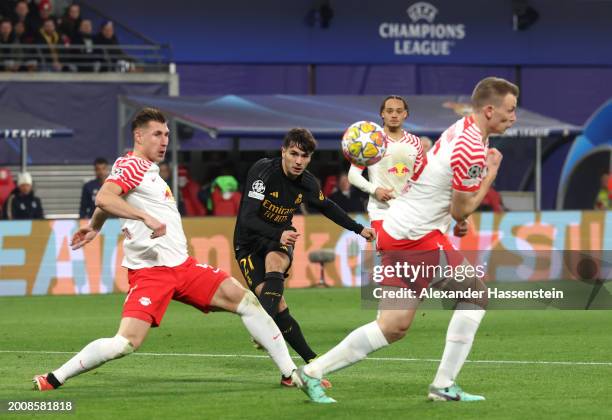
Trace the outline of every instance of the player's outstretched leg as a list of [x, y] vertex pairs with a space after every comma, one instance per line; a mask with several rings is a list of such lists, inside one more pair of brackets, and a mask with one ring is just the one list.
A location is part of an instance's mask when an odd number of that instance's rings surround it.
[[[273, 251], [267, 253], [265, 257], [265, 272], [264, 281], [255, 288], [255, 293], [266, 312], [272, 317], [281, 331], [285, 340], [300, 356], [307, 363], [317, 357], [316, 354], [309, 346], [302, 332], [299, 324], [290, 313], [284, 298], [284, 283], [285, 277], [284, 273], [288, 270], [291, 262], [289, 256], [283, 252]], [[282, 376], [280, 381], [281, 385], [289, 387], [293, 385], [291, 377]], [[331, 387], [331, 383], [327, 380], [323, 380], [326, 387]]]
[[250, 291], [246, 289], [235, 279], [230, 277], [223, 281], [216, 291], [211, 301], [212, 306], [236, 313], [240, 316], [243, 323], [253, 338], [265, 348], [284, 376], [290, 376], [296, 367], [290, 356], [281, 332], [273, 320], [261, 306], [256, 296]]
[[[302, 368], [296, 373], [301, 376], [301, 383], [298, 382], [298, 386], [308, 385], [315, 390], [318, 395], [321, 391], [320, 386], [310, 379], [320, 380], [324, 375], [344, 368], [365, 359], [367, 355], [375, 351], [403, 338], [410, 326], [416, 310], [414, 304], [411, 309], [393, 310], [381, 310], [377, 320], [358, 328], [349, 334], [341, 343]], [[309, 388], [303, 388], [306, 392]]]
[[[275, 318], [275, 322], [283, 334], [285, 340], [300, 356], [306, 363], [313, 361], [317, 356], [307, 343], [299, 324], [292, 316], [283, 298], [280, 305], [282, 309]], [[283, 376], [280, 383], [282, 386], [289, 387], [295, 386], [291, 377], [285, 377]], [[331, 388], [331, 383], [328, 379], [324, 378], [320, 381], [325, 389]]]
[[86, 346], [77, 354], [58, 369], [50, 373], [41, 375], [37, 375], [33, 378], [34, 390], [46, 391], [55, 389], [64, 384], [68, 379], [98, 367], [108, 361], [126, 356], [132, 353], [141, 345], [145, 338], [150, 327], [150, 323], [139, 319], [127, 317], [122, 319], [118, 333], [114, 337], [97, 339]]
[[317, 357], [316, 353], [312, 350], [306, 341], [300, 326], [296, 319], [289, 313], [289, 309], [285, 304], [285, 309], [280, 311], [274, 319], [279, 328], [283, 334], [285, 340], [300, 356], [307, 364], [309, 362]]
[[486, 399], [482, 396], [466, 393], [457, 385], [455, 381], [471, 349], [475, 335], [486, 311], [480, 307], [470, 303], [459, 302], [449, 324], [447, 332], [445, 349], [436, 375], [433, 382], [429, 387], [428, 398], [433, 401], [480, 401]]
[[291, 264], [289, 256], [282, 252], [274, 251], [266, 253], [265, 260], [265, 275], [263, 283], [256, 287], [255, 292], [263, 307], [266, 311], [274, 320], [283, 334], [285, 340], [300, 356], [306, 363], [317, 356], [307, 343], [305, 338], [298, 323], [290, 314], [287, 305], [283, 296], [285, 275], [284, 274]]

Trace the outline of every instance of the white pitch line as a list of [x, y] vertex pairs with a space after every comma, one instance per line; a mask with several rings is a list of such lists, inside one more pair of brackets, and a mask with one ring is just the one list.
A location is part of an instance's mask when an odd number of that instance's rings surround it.
[[[514, 360], [467, 360], [468, 363], [493, 364], [541, 365], [557, 365], [612, 366], [612, 362], [594, 362], [572, 361], [536, 361]], [[170, 357], [191, 357], [214, 358], [243, 358], [266, 359], [270, 357], [266, 355], [230, 354], [185, 353], [164, 353], [138, 352], [133, 354], [137, 356]], [[377, 361], [418, 362], [440, 362], [440, 359], [414, 358], [384, 357], [369, 357], [365, 360]], [[58, 351], [43, 351], [21, 350], [0, 350], [0, 353], [18, 353], [41, 354], [65, 354], [74, 355], [74, 352]], [[295, 359], [301, 359], [298, 357], [292, 357]]]

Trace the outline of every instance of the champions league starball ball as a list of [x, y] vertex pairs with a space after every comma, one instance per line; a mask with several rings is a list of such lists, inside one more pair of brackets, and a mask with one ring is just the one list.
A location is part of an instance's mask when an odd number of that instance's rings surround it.
[[342, 138], [342, 150], [344, 155], [352, 164], [363, 167], [373, 165], [382, 159], [386, 151], [386, 137], [384, 131], [378, 124], [367, 121], [360, 121], [354, 123], [348, 127]]

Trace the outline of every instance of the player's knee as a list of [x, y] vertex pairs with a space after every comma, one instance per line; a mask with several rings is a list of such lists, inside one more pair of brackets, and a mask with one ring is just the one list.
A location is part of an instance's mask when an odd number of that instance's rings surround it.
[[479, 279], [475, 279], [471, 282], [469, 287], [473, 293], [472, 292], [472, 297], [464, 299], [459, 299], [456, 304], [455, 308], [459, 308], [461, 306], [466, 306], [470, 309], [479, 309], [486, 310], [489, 302], [488, 293], [488, 289], [484, 283]]
[[123, 357], [132, 353], [141, 345], [143, 340], [141, 338], [140, 340], [130, 339], [118, 334], [113, 337], [109, 339], [108, 345], [109, 345], [108, 359], [114, 359]]
[[127, 335], [125, 336], [118, 334], [111, 338], [113, 351], [117, 354], [117, 357], [122, 357], [129, 354], [134, 352], [141, 346], [144, 341], [144, 337], [139, 337], [135, 335]]
[[410, 322], [404, 321], [384, 322], [380, 322], [380, 319], [378, 319], [379, 325], [383, 334], [389, 343], [395, 342], [400, 340], [406, 335], [408, 330], [410, 326]]
[[248, 290], [244, 290], [244, 293], [237, 307], [236, 313], [241, 316], [247, 315], [256, 311], [258, 312], [262, 310], [261, 306], [257, 297], [252, 292]]
[[235, 311], [235, 309], [243, 299], [246, 292], [248, 291], [239, 281], [232, 277], [229, 277], [223, 281], [217, 290], [212, 300], [213, 306], [215, 306], [225, 310]]
[[265, 266], [266, 272], [274, 272], [272, 271], [280, 272], [284, 272], [288, 268], [289, 262], [289, 257], [283, 253], [277, 252], [271, 252], [266, 255], [265, 262]]

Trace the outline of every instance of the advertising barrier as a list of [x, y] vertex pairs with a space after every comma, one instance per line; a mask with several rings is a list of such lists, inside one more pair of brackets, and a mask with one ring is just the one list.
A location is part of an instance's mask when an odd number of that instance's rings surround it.
[[[0, 295], [8, 296], [111, 293], [127, 291], [127, 270], [120, 265], [123, 256], [121, 227], [119, 219], [109, 219], [96, 239], [85, 247], [75, 251], [69, 248], [70, 239], [78, 227], [88, 223], [83, 220], [8, 221], [0, 221]], [[570, 212], [533, 212], [483, 213], [472, 215], [469, 234], [462, 238], [450, 237], [453, 244], [462, 251], [518, 251], [540, 251], [563, 250], [579, 251], [612, 250], [612, 212], [574, 211]], [[373, 250], [372, 244], [367, 243], [363, 238], [341, 228], [322, 216], [294, 216], [294, 226], [301, 234], [294, 251], [294, 259], [287, 282], [288, 287], [301, 288], [317, 285], [322, 277], [320, 264], [308, 262], [309, 253], [325, 248], [333, 250], [336, 256], [334, 261], [324, 265], [324, 279], [327, 284], [333, 286], [354, 287], [360, 285], [362, 251]], [[217, 217], [183, 219], [183, 225], [188, 239], [189, 251], [198, 261], [217, 266], [243, 281], [238, 265], [234, 257], [232, 242], [235, 219]], [[511, 270], [499, 270], [486, 280], [495, 282], [562, 280], [563, 271], [540, 263], [532, 276], [514, 277]], [[365, 226], [368, 222], [365, 215], [355, 215], [356, 219]]]

